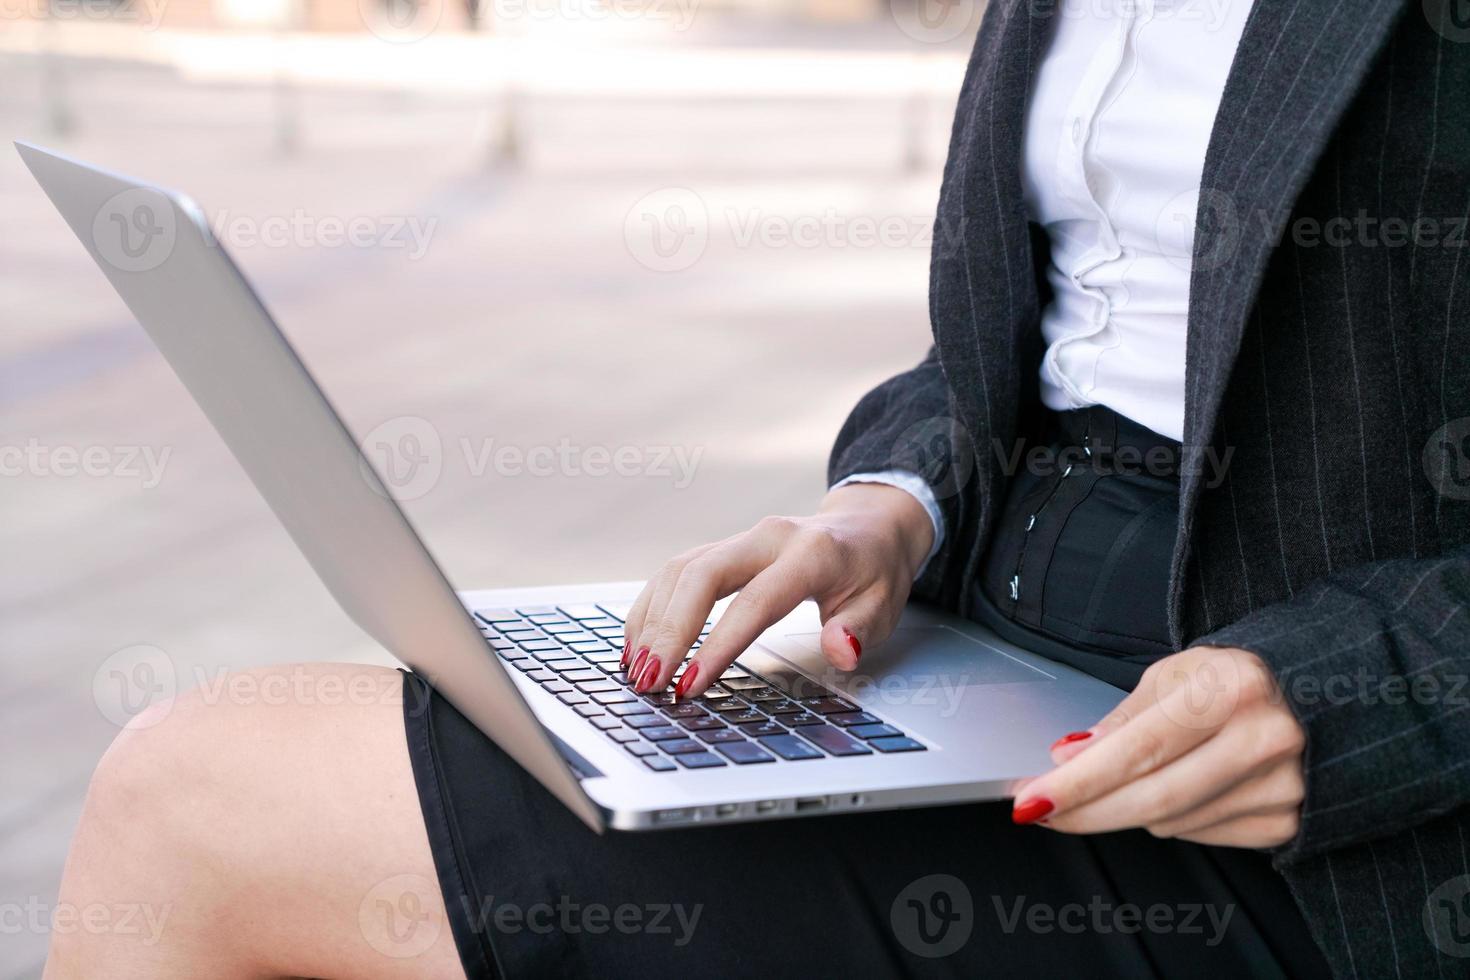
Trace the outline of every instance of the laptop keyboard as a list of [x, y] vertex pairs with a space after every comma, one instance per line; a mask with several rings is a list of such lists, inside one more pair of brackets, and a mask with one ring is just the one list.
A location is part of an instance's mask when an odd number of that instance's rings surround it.
[[[619, 665], [624, 641], [622, 613], [614, 606], [570, 604], [474, 610], [483, 634], [499, 657], [548, 691], [654, 772], [863, 756], [926, 750], [926, 746], [833, 692], [805, 678], [798, 678], [799, 690], [765, 678], [736, 663], [701, 696], [677, 703], [669, 690], [636, 695]], [[713, 623], [707, 622], [685, 662], [706, 638]]]

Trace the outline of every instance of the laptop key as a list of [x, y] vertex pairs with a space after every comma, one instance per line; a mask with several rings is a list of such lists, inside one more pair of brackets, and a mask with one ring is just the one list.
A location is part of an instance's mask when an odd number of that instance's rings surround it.
[[720, 719], [706, 715], [698, 717], [683, 719], [679, 721], [680, 727], [692, 731], [700, 731], [716, 729], [725, 727]]
[[739, 712], [727, 712], [720, 715], [721, 719], [727, 723], [736, 725], [747, 723], [756, 723], [766, 721], [766, 717], [753, 709], [747, 709]]
[[802, 713], [800, 714], [789, 714], [779, 716], [779, 721], [783, 724], [789, 727], [814, 726], [824, 724], [823, 719], [819, 716], [808, 713]]
[[588, 703], [588, 697], [576, 691], [568, 691], [557, 695], [558, 699], [563, 703], [572, 706]]
[[757, 702], [759, 708], [766, 713], [772, 715], [778, 715], [804, 713], [804, 708], [792, 701], [783, 699], [776, 701], [763, 701]]
[[884, 753], [896, 752], [923, 751], [927, 748], [915, 740], [906, 736], [899, 735], [894, 737], [885, 737], [873, 739], [868, 744]]
[[636, 699], [632, 693], [624, 690], [617, 690], [609, 692], [599, 693], [592, 696], [593, 700], [600, 704], [608, 705], [635, 701]]
[[600, 730], [607, 730], [618, 727], [621, 720], [607, 715], [603, 715], [588, 719], [592, 724]]
[[584, 629], [592, 630], [615, 629], [621, 632], [621, 622], [606, 615], [580, 621]]
[[562, 675], [564, 679], [574, 683], [603, 680], [605, 676], [602, 672], [586, 667], [565, 671], [558, 670]]
[[539, 667], [527, 671], [527, 677], [539, 683], [543, 683], [553, 680], [558, 676], [552, 671], [548, 670], [543, 667]]
[[649, 694], [644, 696], [644, 700], [653, 705], [661, 707], [670, 706], [676, 703], [676, 696], [671, 692], [660, 692]]
[[545, 652], [560, 649], [560, 645], [553, 640], [539, 635], [527, 638], [511, 637], [522, 649], [528, 652]]
[[637, 740], [638, 736], [637, 732], [626, 728], [608, 729], [605, 733], [614, 741], [620, 743], [624, 743]]
[[850, 737], [836, 728], [826, 725], [801, 728], [798, 733], [834, 756], [846, 756], [871, 754], [871, 750], [863, 743]]
[[846, 731], [851, 735], [865, 739], [875, 739], [902, 735], [902, 732], [890, 725], [880, 723], [878, 724], [866, 724], [849, 727]]
[[760, 739], [760, 744], [788, 761], [796, 761], [823, 757], [823, 753], [809, 744], [789, 734], [784, 734], [765, 737]]
[[761, 687], [755, 689], [742, 692], [742, 696], [747, 700], [756, 703], [784, 700], [784, 695], [777, 691], [769, 687]]
[[[652, 742], [657, 742], [686, 737], [686, 733], [681, 729], [671, 726], [661, 726], [645, 727], [639, 726], [642, 737]], [[633, 719], [629, 719], [627, 723], [632, 724]], [[646, 716], [636, 716], [641, 719]]]
[[847, 727], [855, 725], [862, 725], [879, 723], [879, 719], [866, 712], [860, 711], [856, 712], [845, 712], [833, 714], [826, 716], [828, 721], [843, 727]]
[[739, 765], [773, 762], [774, 758], [755, 744], [746, 741], [736, 743], [722, 744], [716, 746], [717, 751]]
[[758, 723], [742, 725], [740, 730], [750, 737], [757, 737], [785, 734], [786, 730], [783, 726], [771, 721], [763, 721]]
[[539, 666], [537, 662], [529, 658], [507, 660], [520, 671], [529, 672]]
[[726, 728], [719, 728], [706, 731], [700, 731], [695, 735], [699, 740], [710, 744], [744, 741], [743, 736], [733, 730]]
[[604, 614], [618, 622], [624, 622], [627, 614], [631, 607], [631, 603], [627, 604], [618, 604], [604, 603], [597, 606]]
[[632, 754], [636, 756], [644, 756], [656, 754], [658, 750], [653, 744], [641, 740], [634, 742], [628, 742], [624, 744], [624, 748]]
[[719, 713], [737, 713], [749, 710], [749, 705], [738, 698], [729, 697], [705, 704], [705, 706], [709, 711]]
[[726, 765], [723, 759], [709, 752], [697, 752], [674, 756], [679, 764], [691, 769], [697, 769], [719, 767]]
[[706, 717], [706, 713], [697, 705], [686, 702], [670, 704], [662, 710], [666, 716], [677, 719]]
[[599, 716], [604, 713], [600, 706], [589, 703], [574, 705], [574, 710], [580, 715], [585, 718], [589, 718]]
[[641, 760], [647, 767], [657, 772], [664, 772], [676, 770], [677, 766], [666, 758], [658, 755], [643, 756]]
[[841, 712], [852, 712], [857, 710], [856, 706], [839, 698], [832, 696], [814, 697], [800, 699], [800, 704], [808, 710], [814, 713], [823, 715]]
[[748, 676], [740, 677], [732, 677], [728, 670], [721, 676], [721, 683], [730, 690], [738, 691], [751, 690], [766, 687], [766, 683], [762, 680]]
[[654, 714], [633, 714], [624, 718], [624, 723], [634, 729], [659, 728], [668, 728], [673, 731], [679, 731], [669, 727], [666, 720]]
[[558, 613], [538, 613], [524, 617], [529, 621], [543, 628], [548, 624], [561, 624], [566, 622]]
[[476, 609], [473, 614], [483, 621], [488, 623], [507, 622], [519, 620], [520, 616], [513, 610], [502, 608], [488, 608], [484, 609]]
[[676, 755], [694, 752], [705, 751], [705, 747], [699, 743], [687, 738], [659, 742], [658, 747], [667, 754]]
[[605, 618], [604, 610], [595, 605], [589, 604], [568, 604], [558, 607], [561, 612], [569, 618], [579, 621]]
[[517, 649], [513, 641], [508, 640], [501, 638], [489, 638], [489, 642], [492, 648], [498, 651], [508, 651]]
[[619, 686], [607, 679], [600, 678], [592, 681], [584, 681], [576, 683], [576, 687], [584, 693], [601, 693], [611, 691], [619, 690]]
[[542, 688], [549, 693], [558, 694], [569, 692], [575, 689], [571, 686], [573, 685], [560, 680], [545, 683]]
[[608, 707], [608, 712], [616, 716], [623, 717], [641, 715], [653, 715], [654, 709], [640, 702], [633, 701], [629, 702], [613, 704]]
[[541, 614], [555, 613], [557, 610], [554, 606], [548, 605], [539, 605], [535, 606], [520, 607], [515, 610], [523, 616], [529, 616]]

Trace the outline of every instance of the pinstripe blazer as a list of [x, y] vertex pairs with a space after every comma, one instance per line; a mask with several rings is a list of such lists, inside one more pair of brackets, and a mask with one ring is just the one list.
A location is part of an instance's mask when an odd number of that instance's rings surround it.
[[[1252, 649], [1271, 667], [1308, 738], [1304, 763], [1307, 786], [1300, 834], [1274, 855], [1326, 956], [1340, 976], [1450, 976], [1470, 973], [1470, 549], [1470, 26], [1449, 0], [1256, 0], [1225, 88], [1204, 167], [1192, 276], [1186, 377], [1185, 470], [1169, 600], [1173, 639], [1180, 648], [1200, 641]], [[997, 449], [1025, 436], [1038, 412], [1036, 381], [1046, 241], [1023, 212], [1020, 151], [1026, 97], [1055, 13], [1051, 0], [993, 0], [982, 24], [961, 90], [940, 195], [931, 268], [931, 317], [936, 345], [924, 362], [867, 394], [848, 419], [833, 450], [829, 477], [898, 467], [924, 474], [944, 510], [947, 540], [916, 586], [916, 595], [970, 612], [980, 555], [1004, 485]], [[1206, 452], [1233, 453], [1223, 481], [1203, 465]]]

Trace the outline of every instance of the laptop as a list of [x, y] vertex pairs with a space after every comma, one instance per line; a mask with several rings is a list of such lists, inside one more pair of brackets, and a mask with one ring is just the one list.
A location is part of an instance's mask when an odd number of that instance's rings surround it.
[[818, 610], [808, 601], [760, 637], [702, 697], [677, 703], [670, 691], [638, 696], [620, 669], [623, 620], [642, 583], [628, 582], [455, 592], [387, 487], [190, 198], [31, 145], [17, 143], [25, 164], [180, 378], [341, 607], [366, 633], [418, 674], [591, 828], [633, 831], [1004, 799], [1018, 780], [1050, 769], [1049, 744], [1062, 734], [1094, 724], [1124, 697], [1119, 689], [1008, 643], [976, 624], [912, 603], [889, 641], [866, 651], [859, 670], [848, 674], [830, 668], [820, 653]]

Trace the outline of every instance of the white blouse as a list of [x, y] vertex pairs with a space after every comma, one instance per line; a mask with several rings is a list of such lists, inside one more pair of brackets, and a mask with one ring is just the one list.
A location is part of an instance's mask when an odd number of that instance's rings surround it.
[[[1180, 440], [1183, 433], [1186, 329], [1194, 227], [1204, 160], [1217, 108], [1253, 0], [1062, 0], [1055, 35], [1039, 68], [1027, 111], [1023, 152], [1023, 187], [1029, 216], [1046, 229], [1052, 250], [1047, 275], [1055, 297], [1042, 312], [1041, 329], [1046, 348], [1041, 367], [1042, 399], [1048, 407], [1061, 411], [1100, 403], [1161, 434]], [[902, 488], [920, 500], [935, 525], [935, 553], [944, 539], [942, 515], [929, 485], [916, 474], [889, 471], [856, 474], [838, 483], [877, 482]]]
[[1046, 348], [1041, 368], [1041, 396], [1046, 406], [1061, 411], [1100, 403], [1163, 435], [1180, 440], [1183, 432], [1186, 325], [1195, 216], [1206, 149], [1229, 69], [1251, 5], [1250, 0], [1062, 0], [1056, 33], [1038, 72], [1026, 119], [1023, 176], [1028, 215], [1046, 229], [1052, 249], [1047, 276], [1055, 296], [1042, 313], [1041, 329]]

